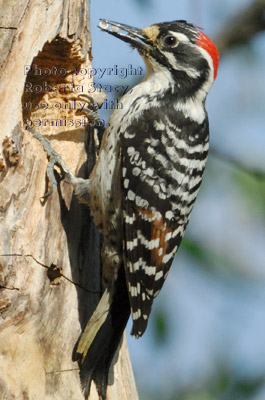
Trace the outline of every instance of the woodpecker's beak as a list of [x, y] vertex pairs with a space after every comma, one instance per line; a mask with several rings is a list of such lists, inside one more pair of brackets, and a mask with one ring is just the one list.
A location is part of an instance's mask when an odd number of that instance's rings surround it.
[[100, 19], [99, 28], [120, 39], [128, 43], [133, 47], [141, 51], [147, 50], [147, 49], [151, 43], [150, 39], [146, 36], [143, 33], [140, 29], [134, 27], [108, 20], [104, 19]]

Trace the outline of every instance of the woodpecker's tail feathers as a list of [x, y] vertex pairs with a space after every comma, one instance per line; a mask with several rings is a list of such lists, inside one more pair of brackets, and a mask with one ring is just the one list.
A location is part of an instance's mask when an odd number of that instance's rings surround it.
[[113, 297], [113, 292], [106, 289], [98, 305], [87, 324], [85, 329], [82, 334], [77, 347], [76, 353], [82, 355], [82, 364], [84, 361], [86, 356], [89, 349], [99, 330], [105, 321], [107, 317], [112, 301]]
[[108, 380], [108, 374], [111, 363], [120, 344], [130, 313], [130, 307], [126, 284], [124, 268], [120, 268], [116, 283], [110, 291], [106, 289], [96, 309], [92, 315], [80, 339], [75, 355], [75, 359], [80, 359], [79, 363], [81, 384], [86, 398], [89, 394], [92, 379], [95, 382], [100, 399], [105, 400]]

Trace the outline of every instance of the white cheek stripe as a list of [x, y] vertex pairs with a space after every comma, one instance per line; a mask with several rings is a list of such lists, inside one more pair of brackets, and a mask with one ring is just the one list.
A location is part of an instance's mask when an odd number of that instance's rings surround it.
[[173, 54], [169, 52], [162, 52], [161, 50], [161, 53], [163, 53], [170, 63], [173, 69], [176, 70], [185, 72], [190, 78], [194, 78], [194, 79], [198, 78], [201, 74], [200, 71], [197, 70], [193, 68], [188, 68], [185, 66], [183, 66], [177, 62], [177, 60]]

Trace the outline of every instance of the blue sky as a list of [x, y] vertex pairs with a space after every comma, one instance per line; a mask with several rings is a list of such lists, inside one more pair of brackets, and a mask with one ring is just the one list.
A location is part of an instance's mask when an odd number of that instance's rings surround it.
[[[182, 250], [177, 255], [167, 281], [153, 307], [154, 313], [161, 308], [166, 313], [169, 323], [169, 340], [165, 346], [156, 348], [151, 320], [149, 328], [143, 337], [137, 341], [128, 335], [130, 352], [138, 387], [148, 388], [155, 393], [164, 391], [168, 384], [177, 388], [193, 383], [200, 384], [209, 378], [221, 363], [226, 362], [231, 370], [231, 376], [257, 376], [265, 373], [265, 245], [264, 207], [256, 205], [241, 189], [235, 180], [236, 169], [211, 157], [208, 163], [206, 175], [186, 234], [235, 266], [232, 273], [226, 266], [212, 273], [203, 269]], [[249, 46], [236, 49], [225, 55], [221, 62], [217, 79], [207, 101], [211, 130], [211, 146], [231, 156], [245, 164], [265, 171], [264, 161], [265, 151], [265, 82], [264, 75], [265, 53], [265, 41], [263, 34], [256, 37]], [[122, 0], [91, 0], [91, 22], [93, 50], [93, 66], [97, 68], [117, 66], [125, 67], [131, 64], [135, 67], [144, 66], [140, 56], [127, 45], [96, 28], [100, 17], [140, 27], [167, 20], [186, 19], [204, 28], [206, 34], [214, 38], [232, 15], [251, 2], [247, 0], [181, 0], [174, 2], [167, 0], [151, 0], [145, 8], [136, 1]], [[98, 83], [116, 85], [132, 84], [130, 80], [113, 76], [94, 80]]]

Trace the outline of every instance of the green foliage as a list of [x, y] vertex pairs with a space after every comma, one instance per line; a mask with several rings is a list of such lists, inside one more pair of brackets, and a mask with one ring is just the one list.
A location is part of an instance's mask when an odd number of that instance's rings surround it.
[[187, 387], [182, 390], [175, 391], [172, 387], [169, 393], [146, 394], [142, 398], [148, 400], [202, 400], [252, 400], [264, 386], [264, 378], [260, 378], [256, 377], [255, 379], [247, 378], [236, 376], [230, 371], [224, 367], [220, 366], [215, 375], [211, 377], [208, 381], [196, 387], [192, 386]]
[[160, 308], [155, 310], [154, 313], [152, 321], [153, 321], [153, 330], [155, 337], [155, 339], [159, 345], [160, 345], [164, 344], [167, 340], [168, 334], [168, 324], [166, 310], [161, 307]]
[[233, 174], [235, 182], [242, 194], [242, 200], [246, 203], [248, 207], [247, 207], [249, 211], [252, 215], [255, 214], [261, 217], [265, 217], [265, 174], [259, 172], [255, 172], [255, 173], [250, 170], [246, 169], [244, 170], [240, 169], [236, 169]]
[[251, 400], [256, 393], [264, 386], [264, 379], [258, 378], [252, 380], [249, 378], [245, 378], [235, 377], [231, 372], [226, 369], [221, 367], [216, 376], [203, 387], [200, 389], [188, 389], [179, 394], [175, 396], [175, 400], [244, 400]]
[[225, 271], [231, 272], [238, 273], [238, 267], [232, 263], [229, 259], [223, 256], [220, 256], [215, 252], [207, 248], [204, 244], [195, 242], [191, 239], [186, 236], [182, 241], [181, 248], [191, 257], [201, 264], [200, 265], [212, 272], [217, 272], [221, 270], [224, 272]]

